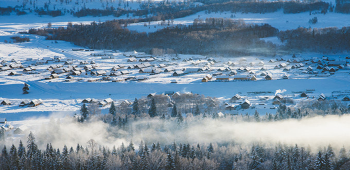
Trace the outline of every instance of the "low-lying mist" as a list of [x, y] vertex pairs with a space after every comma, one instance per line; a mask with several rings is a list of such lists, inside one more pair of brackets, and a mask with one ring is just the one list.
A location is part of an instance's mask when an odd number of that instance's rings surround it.
[[188, 143], [192, 144], [201, 143], [230, 143], [243, 144], [261, 143], [272, 144], [281, 143], [289, 145], [294, 145], [309, 146], [313, 149], [326, 146], [330, 144], [335, 148], [347, 147], [350, 143], [350, 138], [347, 134], [350, 130], [350, 115], [336, 116], [331, 115], [322, 117], [320, 116], [298, 120], [293, 119], [271, 122], [246, 122], [237, 120], [238, 116], [214, 119], [210, 118], [192, 117], [185, 118], [184, 122], [179, 123], [176, 118], [168, 120], [164, 120], [157, 118], [152, 118], [140, 120], [128, 120], [129, 123], [124, 127], [120, 128], [101, 121], [90, 121], [82, 123], [78, 123], [71, 118], [55, 119], [53, 115], [48, 122], [32, 126], [25, 131], [22, 141], [25, 142], [29, 131], [33, 131], [39, 147], [45, 147], [47, 143], [52, 143], [54, 147], [73, 146], [79, 144], [85, 146], [90, 139], [94, 140], [100, 145], [111, 147], [115, 146], [119, 146], [123, 143], [127, 145], [132, 140], [138, 146], [141, 140], [149, 144], [160, 142], [161, 144], [182, 143]]

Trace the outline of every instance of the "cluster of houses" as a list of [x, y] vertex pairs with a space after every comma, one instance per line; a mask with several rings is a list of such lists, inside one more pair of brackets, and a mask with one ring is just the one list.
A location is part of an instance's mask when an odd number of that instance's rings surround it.
[[[19, 106], [24, 107], [22, 106], [34, 107], [39, 105], [43, 103], [41, 99], [36, 99], [32, 100], [24, 100], [20, 102]], [[6, 99], [7, 100], [3, 100], [1, 103], [1, 105], [12, 105], [12, 102], [11, 101]]]
[[[229, 100], [229, 103], [225, 103], [225, 110], [231, 111], [233, 110], [248, 109], [253, 107], [252, 103], [245, 97], [240, 96], [242, 95], [236, 94]], [[293, 100], [292, 98], [283, 96], [284, 95], [279, 94], [275, 94], [275, 95], [272, 99], [272, 105], [279, 105], [285, 103], [292, 102]], [[326, 97], [322, 92], [321, 94], [317, 96], [313, 96], [312, 98], [318, 101], [325, 101], [333, 98], [329, 97], [331, 98]], [[309, 98], [309, 97], [308, 93], [312, 93], [311, 91], [307, 90], [306, 91], [301, 93], [298, 97], [305, 98]], [[339, 99], [342, 101], [346, 101], [344, 102], [350, 101], [350, 96], [348, 95], [346, 95]], [[265, 97], [264, 100], [264, 101], [271, 97]], [[272, 107], [269, 109], [274, 109], [277, 107]], [[260, 103], [257, 105], [261, 105]], [[267, 104], [262, 104], [265, 105]], [[350, 103], [349, 106], [350, 108]]]
[[107, 105], [112, 103], [114, 101], [110, 98], [105, 99], [101, 101], [99, 101], [94, 99], [88, 98], [85, 99], [84, 100], [83, 98], [82, 103], [96, 103], [101, 107], [103, 107]]
[[14, 69], [18, 69], [23, 68], [23, 65], [18, 61], [14, 59], [13, 59], [10, 61], [2, 60], [0, 63], [0, 71], [5, 71]]

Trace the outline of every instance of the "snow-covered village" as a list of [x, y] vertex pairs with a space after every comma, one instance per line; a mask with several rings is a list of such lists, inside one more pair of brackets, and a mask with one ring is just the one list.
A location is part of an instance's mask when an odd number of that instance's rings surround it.
[[0, 169], [188, 169], [253, 170], [274, 169], [343, 170], [350, 169], [350, 138], [346, 135], [350, 130], [350, 0], [302, 1], [189, 0], [0, 0]]

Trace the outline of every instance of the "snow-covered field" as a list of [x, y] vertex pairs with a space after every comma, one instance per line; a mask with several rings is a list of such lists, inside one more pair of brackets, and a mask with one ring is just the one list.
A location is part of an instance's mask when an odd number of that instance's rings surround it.
[[[18, 16], [14, 15], [0, 16], [0, 61], [7, 60], [1, 65], [19, 64], [24, 68], [16, 68], [0, 72], [0, 102], [4, 100], [10, 100], [13, 105], [5, 106], [0, 106], [0, 117], [6, 117], [10, 120], [22, 120], [27, 117], [46, 116], [54, 112], [62, 112], [70, 116], [81, 107], [81, 101], [85, 98], [94, 98], [100, 100], [111, 97], [114, 101], [125, 99], [130, 100], [146, 96], [151, 93], [161, 94], [167, 91], [191, 92], [219, 98], [225, 102], [237, 93], [251, 101], [254, 107], [243, 112], [254, 113], [255, 109], [260, 109], [262, 114], [276, 112], [271, 100], [279, 90], [285, 90], [282, 95], [300, 101], [309, 99], [299, 97], [300, 93], [312, 89], [309, 98], [317, 98], [322, 93], [332, 99], [332, 92], [339, 91], [346, 93], [349, 89], [349, 66], [345, 65], [333, 74], [317, 69], [318, 64], [311, 61], [322, 60], [323, 54], [307, 53], [297, 54], [296, 59], [301, 59], [294, 63], [292, 55], [275, 57], [243, 56], [239, 58], [219, 57], [214, 58], [215, 62], [211, 60], [210, 56], [202, 56], [187, 54], [160, 56], [154, 56], [154, 61], [142, 62], [138, 60], [150, 58], [146, 56], [136, 59], [136, 62], [127, 62], [131, 57], [126, 57], [124, 52], [107, 52], [102, 50], [88, 51], [72, 51], [81, 48], [68, 42], [58, 41], [48, 41], [43, 37], [32, 35], [17, 34], [31, 28], [46, 27], [49, 22], [55, 27], [66, 26], [68, 22], [86, 24], [94, 21], [101, 22], [117, 18], [111, 16], [103, 17], [84, 17], [78, 18], [67, 15], [56, 17], [44, 16], [40, 17], [31, 13], [26, 15]], [[274, 13], [260, 14], [247, 14], [235, 13], [233, 19], [242, 19], [247, 23], [270, 24], [280, 30], [294, 29], [299, 27], [316, 28], [349, 26], [350, 16], [343, 14], [333, 13], [308, 15], [310, 13], [288, 14], [279, 11]], [[193, 20], [197, 18], [203, 19], [211, 17], [231, 18], [231, 12], [205, 14], [203, 11], [196, 14], [182, 18], [175, 19], [172, 24], [192, 24]], [[145, 27], [144, 23], [130, 24], [127, 29], [143, 32], [153, 32], [168, 25], [161, 26], [159, 22], [151, 22], [150, 26]], [[36, 107], [19, 107], [20, 102], [26, 99], [42, 99], [43, 104]], [[148, 69], [158, 70], [160, 74], [141, 73], [139, 68], [129, 68], [142, 63], [149, 63]], [[5, 40], [10, 42], [12, 36], [22, 36], [30, 38], [30, 42], [22, 43], [4, 43]], [[47, 79], [55, 69], [57, 65], [61, 68], [70, 69], [66, 72], [57, 74], [59, 78]], [[105, 71], [106, 76], [91, 75], [91, 71], [84, 71], [84, 66], [97, 66], [93, 71]], [[205, 69], [202, 71], [198, 71], [179, 76], [173, 76], [174, 71], [180, 71], [195, 68]], [[345, 58], [349, 54], [327, 54], [326, 56], [337, 61], [349, 61]], [[61, 62], [48, 61], [48, 63], [38, 64], [44, 57], [61, 57]], [[233, 79], [237, 76], [255, 76], [256, 81], [237, 81]], [[230, 82], [218, 82], [214, 80], [223, 75], [229, 75]], [[30, 85], [29, 94], [22, 95], [22, 87], [25, 82]], [[67, 79], [73, 68], [83, 71], [78, 75], [72, 75], [72, 80]], [[101, 56], [94, 56], [89, 54], [113, 54], [112, 58], [103, 60]], [[318, 23], [309, 25], [308, 20], [314, 17], [318, 17]], [[203, 78], [210, 74], [213, 78], [207, 82], [202, 82]], [[279, 40], [274, 37], [265, 39], [278, 44]], [[271, 75], [273, 80], [266, 80], [262, 73]], [[249, 92], [266, 92], [261, 95], [254, 95]], [[301, 63], [304, 65], [293, 69], [291, 67]], [[115, 71], [111, 69], [116, 66], [123, 66]], [[25, 72], [24, 69], [30, 67], [31, 71]], [[116, 76], [107, 76], [112, 73], [116, 73]], [[283, 68], [274, 68], [280, 64]], [[275, 61], [282, 57], [283, 61]], [[230, 75], [233, 71], [238, 75]], [[290, 79], [282, 79], [286, 75]], [[109, 105], [103, 108], [105, 112]], [[264, 96], [269, 100], [263, 101]], [[130, 74], [123, 74], [126, 70]], [[9, 4], [14, 1], [5, 1]], [[9, 76], [12, 71], [15, 75]], [[166, 68], [171, 72], [165, 72]], [[312, 73], [308, 72], [311, 67]], [[86, 61], [86, 64], [79, 64]], [[96, 64], [91, 64], [92, 60]], [[48, 70], [51, 65], [52, 69]]]

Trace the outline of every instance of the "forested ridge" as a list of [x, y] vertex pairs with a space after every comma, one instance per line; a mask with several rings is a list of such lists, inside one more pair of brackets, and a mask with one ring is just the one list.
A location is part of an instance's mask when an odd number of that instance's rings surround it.
[[[259, 25], [245, 24], [243, 20], [237, 20], [218, 18], [209, 18], [203, 21], [195, 21], [195, 24], [190, 26], [179, 25], [170, 28], [166, 28], [156, 32], [147, 34], [129, 31], [126, 26], [131, 20], [117, 20], [100, 23], [92, 23], [89, 25], [70, 25], [66, 28], [48, 29], [34, 29], [28, 30], [30, 34], [46, 35], [48, 40], [63, 40], [72, 42], [77, 45], [97, 49], [139, 50], [149, 52], [153, 48], [168, 49], [172, 49], [179, 53], [212, 54], [256, 54], [267, 53], [276, 46], [261, 40], [259, 38], [267, 37], [277, 35], [278, 30], [267, 24]], [[250, 48], [255, 49], [263, 49], [263, 52], [246, 50]]]
[[328, 53], [332, 52], [333, 53], [349, 51], [350, 47], [350, 27], [337, 28], [335, 27], [328, 28], [298, 28], [294, 30], [280, 31], [278, 37], [282, 42], [286, 42], [285, 49], [290, 49], [302, 51], [311, 51], [315, 52]]

